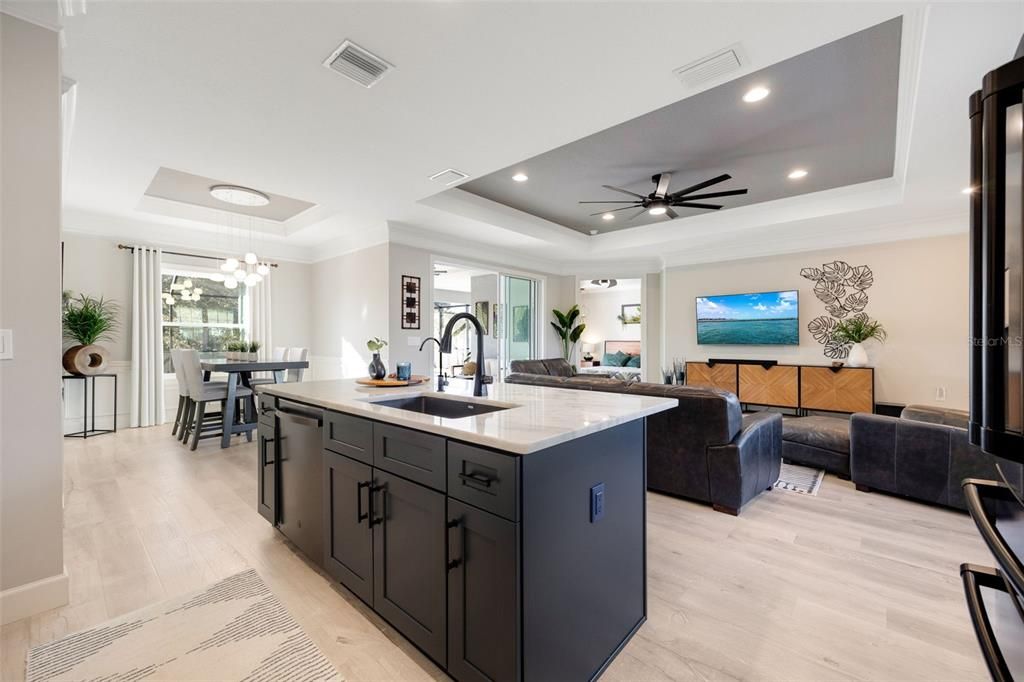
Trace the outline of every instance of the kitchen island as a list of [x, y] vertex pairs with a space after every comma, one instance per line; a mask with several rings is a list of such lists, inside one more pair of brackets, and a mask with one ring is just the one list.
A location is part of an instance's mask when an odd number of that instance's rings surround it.
[[493, 385], [487, 398], [468, 396], [469, 385], [438, 394], [429, 386], [379, 389], [344, 380], [268, 385], [260, 395], [258, 510], [306, 555], [356, 595], [457, 680], [582, 680], [596, 678], [646, 619], [645, 417], [676, 406], [675, 399], [506, 384]]

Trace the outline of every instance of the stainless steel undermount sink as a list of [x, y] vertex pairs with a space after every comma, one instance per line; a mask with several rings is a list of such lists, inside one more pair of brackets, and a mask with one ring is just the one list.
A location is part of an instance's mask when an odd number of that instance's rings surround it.
[[442, 398], [426, 395], [420, 395], [387, 400], [375, 401], [371, 404], [378, 405], [445, 418], [458, 418], [469, 417], [508, 409], [512, 406], [499, 405], [456, 399]]

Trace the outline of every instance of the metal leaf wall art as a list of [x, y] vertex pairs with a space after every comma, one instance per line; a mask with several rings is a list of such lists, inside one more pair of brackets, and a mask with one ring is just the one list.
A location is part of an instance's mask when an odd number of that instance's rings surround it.
[[801, 276], [815, 283], [813, 289], [816, 297], [825, 304], [828, 315], [822, 315], [814, 318], [808, 323], [807, 328], [817, 342], [824, 346], [823, 352], [826, 357], [838, 360], [846, 359], [850, 350], [849, 346], [834, 339], [834, 331], [839, 322], [849, 317], [866, 319], [867, 315], [864, 311], [870, 301], [866, 291], [873, 283], [873, 273], [867, 265], [852, 266], [844, 261], [838, 260], [823, 264], [820, 268], [814, 267], [803, 268], [800, 272]]

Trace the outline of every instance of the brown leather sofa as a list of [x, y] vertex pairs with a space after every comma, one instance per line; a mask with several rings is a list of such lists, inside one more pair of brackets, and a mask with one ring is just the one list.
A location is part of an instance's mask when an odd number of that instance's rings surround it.
[[742, 507], [762, 492], [772, 489], [779, 476], [782, 447], [782, 420], [779, 414], [765, 412], [743, 415], [737, 397], [732, 393], [711, 389], [630, 381], [602, 377], [573, 375], [572, 367], [563, 359], [512, 361], [510, 374], [504, 381], [511, 383], [677, 398], [680, 403], [677, 407], [647, 418], [647, 434], [648, 490], [711, 503], [717, 511], [736, 515]]

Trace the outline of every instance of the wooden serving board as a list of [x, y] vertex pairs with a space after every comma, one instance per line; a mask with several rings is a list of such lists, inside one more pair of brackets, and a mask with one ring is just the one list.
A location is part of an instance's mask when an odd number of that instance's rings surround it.
[[357, 379], [357, 383], [365, 386], [382, 387], [397, 387], [421, 384], [428, 381], [430, 377], [422, 375], [412, 375], [411, 379], [407, 381], [394, 378], [387, 378], [378, 380], [367, 378], [361, 378]]

